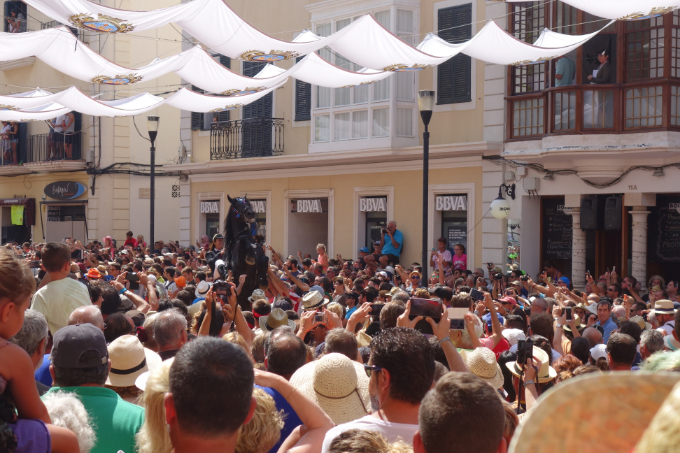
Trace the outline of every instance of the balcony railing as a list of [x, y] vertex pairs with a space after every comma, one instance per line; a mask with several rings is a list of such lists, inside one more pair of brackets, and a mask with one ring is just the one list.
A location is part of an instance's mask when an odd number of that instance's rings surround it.
[[212, 123], [211, 127], [210, 144], [211, 160], [273, 156], [283, 153], [284, 147], [284, 121], [280, 118], [253, 118], [249, 119]]
[[638, 83], [596, 85], [596, 84], [579, 85], [551, 88], [536, 93], [506, 97], [508, 104], [508, 124], [507, 139], [511, 141], [539, 139], [546, 135], [573, 134], [597, 134], [635, 132], [654, 130], [680, 130], [680, 81], [672, 80], [652, 80]]
[[79, 132], [69, 136], [63, 135], [37, 134], [28, 136], [28, 142], [25, 147], [19, 142], [19, 152], [20, 160], [24, 163], [34, 163], [50, 161], [73, 160], [82, 160], [82, 134]]

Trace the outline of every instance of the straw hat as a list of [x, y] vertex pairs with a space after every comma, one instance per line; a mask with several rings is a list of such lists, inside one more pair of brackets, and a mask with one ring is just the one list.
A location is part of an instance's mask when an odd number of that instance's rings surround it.
[[280, 308], [274, 308], [269, 315], [265, 316], [261, 316], [258, 321], [261, 329], [266, 332], [269, 332], [273, 330], [278, 327], [287, 325], [294, 329], [296, 325], [294, 321], [288, 319], [288, 316], [286, 312]]
[[646, 429], [640, 441], [635, 448], [635, 452], [672, 452], [677, 450], [678, 440], [680, 437], [677, 420], [680, 415], [680, 385], [676, 384], [669, 396], [667, 397]]
[[360, 330], [355, 336], [357, 340], [358, 346], [359, 347], [365, 347], [370, 346], [371, 340], [372, 342], [372, 337], [368, 335], [365, 331], [366, 330]]
[[[583, 308], [592, 314], [597, 315], [597, 303], [593, 303], [586, 306], [582, 307]], [[578, 304], [577, 307], [579, 306]]]
[[200, 281], [197, 286], [195, 292], [195, 296], [198, 298], [205, 298], [210, 289], [211, 289], [212, 285], [210, 282], [204, 281]]
[[[508, 453], [539, 452], [620, 453], [631, 452], [646, 428], [680, 378], [680, 374], [668, 372], [647, 373], [639, 371], [631, 372], [619, 372], [610, 373], [595, 373], [573, 378], [563, 382], [546, 393], [532, 411], [528, 413], [515, 432]], [[677, 408], [673, 417], [663, 417], [666, 424], [671, 424], [677, 430]], [[637, 452], [664, 451], [675, 451], [671, 450], [636, 449]], [[667, 436], [665, 432], [657, 433], [657, 437]]]
[[[556, 371], [551, 367], [549, 365], [549, 358], [546, 352], [535, 346], [533, 348], [533, 357], [541, 362], [541, 365], [537, 375], [537, 379], [538, 383], [545, 383], [554, 379], [557, 375]], [[520, 377], [521, 370], [515, 361], [511, 362], [507, 362], [506, 366], [513, 375], [517, 377]]]
[[137, 377], [147, 371], [153, 370], [163, 362], [158, 354], [144, 347], [136, 336], [128, 335], [123, 335], [110, 343], [107, 348], [108, 349], [111, 366], [108, 377], [106, 381], [106, 385], [121, 387], [133, 386]]
[[474, 349], [471, 353], [466, 354], [466, 363], [470, 371], [490, 384], [496, 389], [501, 388], [504, 383], [504, 378], [501, 369], [496, 360], [494, 352], [485, 347], [483, 347]]
[[633, 316], [628, 320], [635, 323], [639, 325], [643, 331], [646, 330], [650, 330], [652, 329], [652, 325], [644, 320], [644, 318], [640, 316]]
[[[579, 316], [574, 314], [574, 324], [576, 328], [579, 332], [587, 327], [581, 324], [581, 320]], [[570, 325], [565, 323], [562, 328], [567, 331], [571, 332], [572, 330]]]
[[323, 306], [324, 302], [327, 301], [318, 291], [310, 291], [302, 297], [303, 310], [306, 311], [319, 308], [319, 307]]
[[659, 314], [673, 314], [677, 311], [674, 307], [674, 305], [672, 301], [666, 299], [662, 299], [655, 302], [655, 307], [651, 311], [652, 313]]
[[103, 276], [107, 275], [106, 266], [102, 264], [97, 267], [97, 269], [100, 273]]
[[257, 300], [263, 299], [267, 299], [265, 292], [261, 289], [258, 288], [253, 291], [251, 296], [247, 298], [250, 302], [254, 302]]
[[318, 360], [307, 364], [297, 370], [290, 379], [290, 383], [297, 389], [315, 401], [333, 421], [337, 425], [355, 420], [369, 414], [371, 407], [370, 398], [368, 390], [369, 380], [362, 365], [339, 353], [330, 353]]
[[664, 337], [664, 343], [665, 347], [672, 351], [676, 351], [676, 350], [680, 349], [680, 341], [676, 340], [674, 336], [672, 334]]

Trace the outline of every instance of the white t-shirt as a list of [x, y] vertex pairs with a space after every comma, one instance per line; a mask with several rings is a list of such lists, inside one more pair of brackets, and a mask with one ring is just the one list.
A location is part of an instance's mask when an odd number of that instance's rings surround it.
[[658, 331], [664, 334], [664, 332], [668, 335], [672, 335], [674, 328], [674, 324], [676, 323], [672, 320], [673, 321], [669, 321], [662, 326], [656, 329]]
[[392, 443], [401, 440], [409, 445], [412, 445], [414, 433], [418, 430], [418, 424], [407, 424], [391, 423], [375, 417], [368, 415], [359, 419], [346, 423], [337, 426], [328, 431], [325, 436], [322, 449], [322, 453], [328, 453], [332, 442], [335, 437], [344, 432], [352, 429], [367, 430], [378, 432], [384, 435], [389, 443]]
[[91, 302], [88, 291], [84, 285], [77, 281], [67, 277], [63, 279], [51, 282], [38, 290], [34, 296], [31, 308], [41, 313], [46, 317], [50, 330], [53, 335], [61, 328], [68, 325], [68, 319], [71, 313], [76, 309], [82, 306], [91, 305]]

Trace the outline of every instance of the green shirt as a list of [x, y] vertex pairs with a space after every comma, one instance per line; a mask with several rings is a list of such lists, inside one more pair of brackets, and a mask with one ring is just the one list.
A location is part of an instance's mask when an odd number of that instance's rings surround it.
[[58, 391], [71, 392], [75, 393], [80, 399], [92, 420], [92, 425], [97, 437], [95, 445], [90, 453], [114, 453], [121, 450], [125, 453], [135, 453], [135, 435], [142, 426], [144, 418], [144, 410], [140, 407], [125, 401], [112, 390], [102, 387], [85, 386], [87, 387], [52, 387], [47, 394], [53, 393]]

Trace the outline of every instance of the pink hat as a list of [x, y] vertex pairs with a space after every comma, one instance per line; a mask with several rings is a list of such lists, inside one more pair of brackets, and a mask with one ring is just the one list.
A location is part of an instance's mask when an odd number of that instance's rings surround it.
[[499, 298], [500, 302], [505, 302], [510, 303], [514, 305], [517, 305], [517, 301], [513, 297], [509, 296], [506, 296], [500, 299]]

